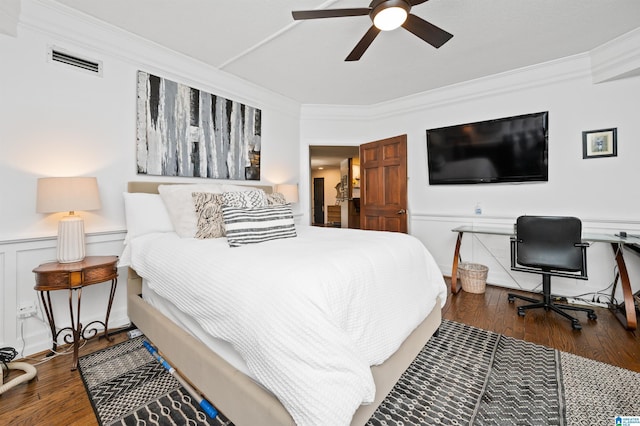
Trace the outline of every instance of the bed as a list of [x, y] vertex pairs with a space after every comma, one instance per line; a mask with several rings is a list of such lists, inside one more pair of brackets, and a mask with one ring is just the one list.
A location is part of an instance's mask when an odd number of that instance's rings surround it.
[[[247, 362], [252, 368], [243, 367], [221, 351], [212, 350], [210, 342], [202, 338], [202, 332], [212, 331], [206, 322], [198, 332], [184, 329], [186, 322], [168, 313], [167, 305], [150, 303], [151, 297], [143, 298], [142, 293], [153, 286], [159, 295], [179, 306], [182, 294], [193, 291], [190, 285], [181, 289], [180, 294], [170, 297], [162, 293], [165, 288], [159, 281], [183, 278], [185, 282], [203, 281], [209, 277], [192, 278], [190, 269], [182, 271], [172, 265], [171, 270], [155, 273], [164, 264], [170, 263], [161, 249], [172, 251], [170, 260], [181, 258], [179, 247], [185, 246], [185, 259], [190, 259], [201, 251], [190, 248], [190, 239], [180, 238], [168, 231], [162, 234], [128, 235], [127, 245], [139, 246], [138, 253], [159, 250], [156, 266], [137, 261], [140, 272], [130, 266], [127, 287], [128, 314], [131, 320], [159, 349], [178, 371], [198, 389], [237, 426], [250, 425], [288, 425], [303, 424], [336, 424], [333, 410], [326, 411], [326, 420], [301, 417], [297, 411], [291, 409], [291, 399], [275, 397], [271, 390], [271, 383], [260, 374], [261, 369], [251, 363], [251, 356], [247, 356]], [[446, 288], [440, 270], [429, 272], [429, 285], [434, 287], [427, 292], [437, 295], [424, 304], [430, 306], [425, 313], [409, 310], [408, 316], [418, 316], [416, 323], [389, 356], [379, 351], [368, 361], [367, 374], [372, 377], [373, 390], [366, 403], [355, 407], [355, 414], [349, 414], [350, 421], [339, 420], [338, 424], [364, 425], [427, 341], [437, 330], [441, 321], [441, 308], [446, 298]], [[304, 245], [308, 238], [315, 238], [319, 232], [355, 232], [357, 236], [371, 231], [316, 229], [309, 227], [299, 227], [297, 236], [289, 241]], [[252, 246], [273, 247], [278, 253], [288, 253], [283, 261], [303, 264], [302, 257], [296, 262], [296, 252], [301, 250], [298, 246], [287, 252], [287, 241], [280, 240]], [[146, 182], [129, 182], [128, 193], [157, 194], [160, 183]], [[233, 348], [241, 353], [247, 343], [242, 336], [238, 341], [231, 339]], [[269, 356], [269, 336], [255, 344], [266, 346], [262, 349]], [[264, 329], [259, 332], [247, 332], [252, 338], [261, 339]], [[220, 245], [222, 240], [202, 242], [196, 244]], [[355, 297], [344, 303], [355, 304], [364, 297]], [[294, 380], [283, 386], [295, 388], [298, 381]], [[271, 187], [260, 187], [267, 193], [271, 192]], [[342, 387], [336, 387], [335, 393], [339, 396]], [[303, 309], [313, 310], [315, 305], [311, 304]], [[381, 237], [387, 238], [389, 233], [379, 233]], [[281, 309], [286, 312], [300, 310], [296, 309]], [[293, 322], [292, 328], [297, 328], [297, 322]], [[370, 361], [381, 356], [385, 359]], [[359, 329], [355, 333], [367, 334]], [[306, 385], [315, 388], [316, 383]], [[316, 270], [312, 275], [322, 274]], [[136, 256], [131, 256], [134, 265]], [[309, 318], [316, 318], [312, 312]]]

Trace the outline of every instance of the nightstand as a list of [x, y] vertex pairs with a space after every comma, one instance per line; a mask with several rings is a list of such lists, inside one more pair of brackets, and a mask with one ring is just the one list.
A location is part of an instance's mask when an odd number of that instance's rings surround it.
[[[56, 352], [58, 337], [65, 331], [71, 333], [64, 336], [64, 342], [73, 345], [73, 357], [72, 370], [77, 369], [78, 357], [78, 352], [80, 340], [87, 340], [98, 335], [98, 329], [91, 326], [102, 325], [104, 329], [103, 336], [109, 340], [113, 340], [108, 334], [108, 322], [117, 284], [117, 256], [87, 256], [83, 261], [71, 263], [62, 263], [54, 262], [42, 264], [33, 270], [36, 275], [36, 284], [34, 289], [39, 292], [49, 324], [53, 338], [52, 350]], [[100, 321], [93, 321], [84, 327], [80, 321], [81, 296], [83, 287], [100, 283], [111, 280], [111, 288], [104, 322]], [[57, 332], [53, 313], [50, 292], [57, 290], [69, 290], [69, 307], [71, 326], [63, 328]], [[74, 312], [74, 301], [76, 307]]]

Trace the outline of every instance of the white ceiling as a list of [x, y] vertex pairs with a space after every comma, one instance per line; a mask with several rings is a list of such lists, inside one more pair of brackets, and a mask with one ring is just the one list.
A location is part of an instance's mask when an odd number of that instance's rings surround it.
[[359, 158], [359, 146], [310, 146], [309, 149], [310, 167], [314, 170], [321, 169], [340, 169], [341, 161], [348, 158]]
[[304, 104], [371, 105], [447, 85], [586, 52], [640, 26], [640, 0], [432, 0], [414, 7], [411, 12], [452, 33], [454, 38], [437, 50], [402, 28], [380, 34], [359, 62], [343, 62], [345, 58], [371, 25], [369, 16], [293, 21], [290, 11], [320, 8], [368, 7], [368, 0], [137, 0], [55, 0], [93, 16]]

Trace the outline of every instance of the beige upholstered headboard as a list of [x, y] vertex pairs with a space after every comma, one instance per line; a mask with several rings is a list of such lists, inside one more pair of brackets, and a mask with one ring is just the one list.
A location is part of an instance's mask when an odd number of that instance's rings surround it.
[[[185, 185], [193, 182], [155, 182], [149, 181], [129, 181], [127, 185], [127, 192], [132, 193], [143, 193], [158, 194], [158, 186], [163, 185]], [[273, 187], [268, 185], [252, 185], [248, 184], [243, 186], [249, 186], [261, 189], [268, 193], [273, 193]], [[139, 278], [137, 274], [133, 269], [129, 268], [129, 277], [132, 279]], [[233, 185], [237, 184], [234, 181]], [[141, 291], [135, 290], [139, 293]]]
[[[131, 193], [147, 193], [158, 194], [158, 185], [182, 185], [196, 182], [188, 182], [182, 183], [178, 182], [159, 182], [137, 181], [128, 182], [127, 192]], [[233, 180], [233, 185], [245, 186], [249, 186], [261, 189], [268, 193], [273, 193], [273, 187], [269, 185], [263, 185], [239, 184]]]

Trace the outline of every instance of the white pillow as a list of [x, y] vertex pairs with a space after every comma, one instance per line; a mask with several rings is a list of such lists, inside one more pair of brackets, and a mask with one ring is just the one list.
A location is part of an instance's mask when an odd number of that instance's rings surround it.
[[132, 238], [154, 232], [173, 232], [173, 226], [163, 201], [158, 194], [138, 193], [123, 193], [125, 210], [125, 217], [127, 229], [127, 234], [124, 241], [124, 248], [118, 263], [119, 266], [129, 266], [131, 258], [131, 251], [128, 243]]
[[127, 236], [125, 239], [125, 244], [132, 238], [149, 233], [156, 232], [172, 232], [174, 228], [164, 203], [158, 194], [138, 193], [123, 193], [125, 209], [125, 215], [127, 230]]
[[197, 227], [197, 218], [193, 201], [192, 193], [196, 192], [219, 193], [223, 193], [223, 184], [177, 184], [175, 185], [159, 185], [158, 190], [166, 208], [176, 233], [183, 238], [191, 238], [196, 235]]

